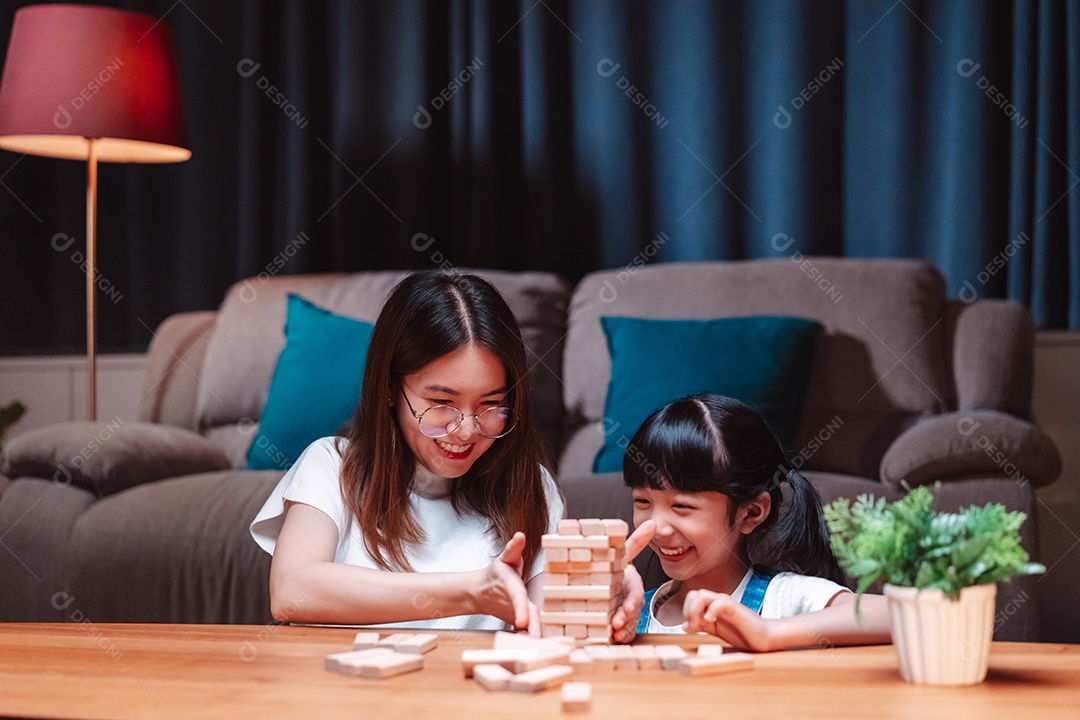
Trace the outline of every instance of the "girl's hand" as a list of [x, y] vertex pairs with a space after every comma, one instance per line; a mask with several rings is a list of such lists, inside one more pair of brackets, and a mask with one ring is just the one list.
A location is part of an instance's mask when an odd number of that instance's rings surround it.
[[522, 555], [526, 542], [525, 534], [517, 532], [506, 545], [499, 557], [481, 572], [480, 580], [474, 586], [474, 600], [477, 612], [494, 616], [510, 624], [516, 629], [527, 628], [530, 634], [537, 636], [541, 633], [538, 609], [529, 599], [521, 576], [523, 560]]
[[647, 546], [655, 533], [657, 527], [653, 521], [649, 520], [644, 522], [627, 538], [626, 547], [627, 565], [617, 607], [612, 619], [613, 640], [618, 643], [630, 643], [636, 635], [636, 629], [644, 601], [644, 592], [642, 579], [631, 561]]
[[684, 621], [683, 628], [687, 633], [704, 632], [714, 635], [740, 648], [760, 652], [774, 650], [769, 622], [734, 599], [730, 595], [706, 590], [694, 590], [688, 593], [683, 606]]

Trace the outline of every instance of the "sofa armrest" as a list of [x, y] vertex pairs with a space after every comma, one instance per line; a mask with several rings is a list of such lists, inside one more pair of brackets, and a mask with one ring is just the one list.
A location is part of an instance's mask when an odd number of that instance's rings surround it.
[[1053, 482], [1061, 473], [1062, 463], [1060, 455], [1052, 440], [1034, 424], [1002, 412], [990, 410], [948, 413], [924, 418], [898, 436], [881, 459], [880, 472], [881, 482], [897, 487], [903, 480], [911, 487], [940, 481], [981, 477], [1003, 477], [1040, 486]]
[[232, 465], [223, 452], [204, 438], [190, 431], [171, 426], [145, 423], [112, 421], [107, 423], [76, 422], [55, 424], [28, 431], [5, 443], [0, 461], [0, 472], [15, 478], [23, 476], [46, 478], [62, 485], [72, 484], [104, 497], [138, 485], [176, 476], [229, 469]]
[[168, 317], [158, 326], [148, 349], [146, 383], [138, 408], [138, 420], [154, 423], [163, 423], [193, 430], [199, 430], [196, 415], [196, 404], [203, 362], [211, 332], [216, 326], [218, 313], [213, 311], [179, 313]]
[[963, 308], [956, 318], [953, 358], [958, 410], [964, 412], [986, 409], [998, 410], [1025, 419], [1029, 418], [1033, 385], [1035, 326], [1033, 318], [1027, 308], [1015, 302], [1000, 300], [980, 300]]

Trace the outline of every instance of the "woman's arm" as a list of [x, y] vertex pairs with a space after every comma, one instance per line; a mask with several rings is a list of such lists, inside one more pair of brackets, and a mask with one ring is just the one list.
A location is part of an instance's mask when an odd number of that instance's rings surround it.
[[780, 619], [764, 619], [728, 595], [704, 590], [696, 590], [689, 593], [684, 603], [684, 629], [688, 632], [705, 632], [716, 636], [738, 647], [761, 652], [811, 646], [834, 646], [889, 643], [891, 638], [887, 598], [879, 595], [864, 595], [859, 604], [859, 618], [855, 612], [855, 595], [847, 592], [837, 593], [823, 610]]
[[507, 544], [501, 556], [486, 568], [467, 572], [426, 573], [390, 572], [332, 562], [339, 539], [337, 525], [322, 511], [303, 503], [289, 503], [275, 549], [270, 572], [271, 613], [279, 621], [339, 624], [378, 624], [430, 619], [469, 614], [490, 614], [518, 628], [529, 627], [531, 632], [539, 633], [538, 617], [530, 618], [529, 599], [520, 575], [525, 538], [520, 532]]

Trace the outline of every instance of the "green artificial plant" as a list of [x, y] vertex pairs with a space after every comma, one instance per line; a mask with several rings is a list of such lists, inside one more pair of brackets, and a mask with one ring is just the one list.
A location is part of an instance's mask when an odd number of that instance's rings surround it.
[[883, 499], [861, 494], [853, 505], [846, 499], [838, 499], [825, 507], [825, 515], [831, 534], [831, 546], [841, 566], [850, 575], [858, 580], [857, 592], [861, 594], [877, 581], [882, 580], [894, 586], [914, 587], [919, 589], [938, 588], [955, 601], [964, 587], [1007, 580], [1014, 576], [1045, 572], [1045, 566], [1031, 562], [1020, 541], [1019, 529], [1026, 516], [1021, 512], [1009, 512], [1000, 504], [967, 507], [958, 513], [944, 513], [933, 510], [933, 495], [922, 486], [909, 491], [903, 499], [889, 503]]

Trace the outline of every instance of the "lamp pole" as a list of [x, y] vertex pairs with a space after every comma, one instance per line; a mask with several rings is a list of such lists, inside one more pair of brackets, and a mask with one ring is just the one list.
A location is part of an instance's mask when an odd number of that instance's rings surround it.
[[97, 138], [88, 138], [88, 173], [86, 203], [86, 256], [87, 260], [86, 293], [87, 361], [86, 387], [87, 391], [87, 421], [96, 421], [96, 348], [95, 297], [96, 231], [97, 161]]

